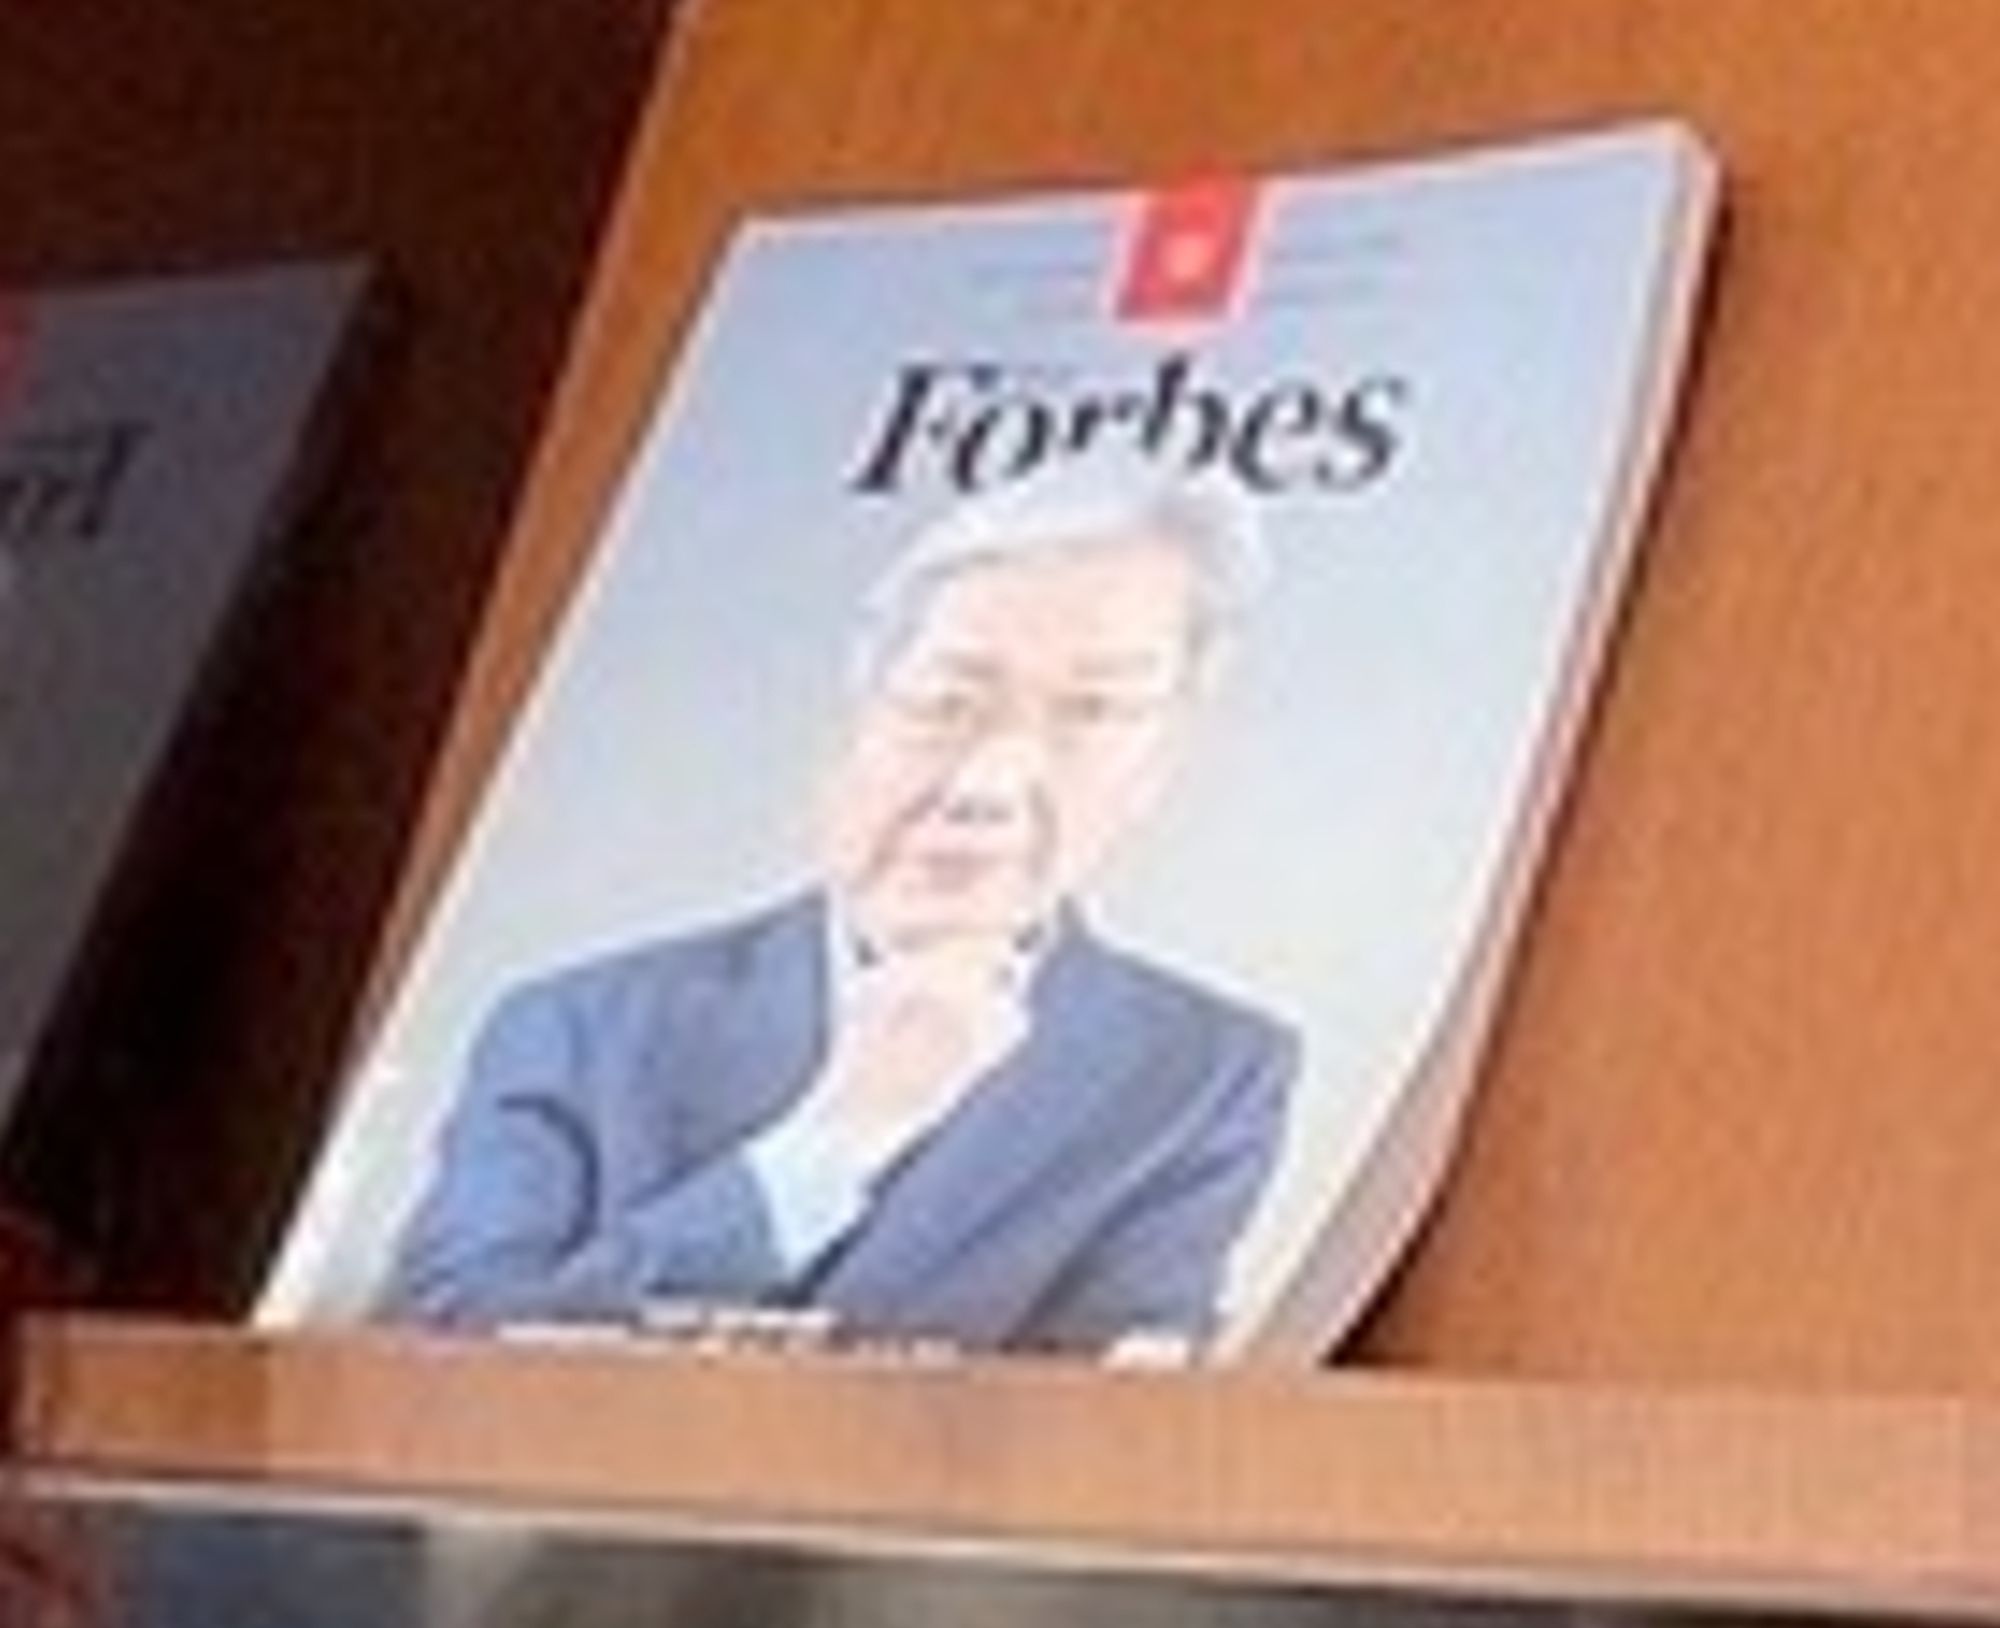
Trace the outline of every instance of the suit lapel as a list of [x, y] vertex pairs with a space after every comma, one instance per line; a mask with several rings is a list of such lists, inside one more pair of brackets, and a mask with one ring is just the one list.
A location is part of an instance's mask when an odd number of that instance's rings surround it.
[[[1114, 1088], [1137, 1064], [1140, 1047], [1131, 1025], [1121, 1021], [1116, 963], [1075, 924], [1067, 925], [1035, 978], [1031, 1032], [1016, 1050], [978, 1081], [948, 1118], [883, 1178], [874, 1210], [824, 1271], [813, 1296], [866, 1326], [922, 1326], [949, 1298], [953, 1325], [963, 1329], [969, 1305], [1001, 1311], [1012, 1293], [1031, 1296], [1045, 1276], [1028, 1257], [1038, 1247], [1059, 1252], [1068, 1230], [1044, 1205], [1049, 1192], [1087, 1193], [1097, 1185], [1087, 1175], [1116, 1137], [1107, 1137], [1104, 1116], [1124, 1094]], [[1020, 1218], [1040, 1203], [1042, 1226], [1023, 1228]]]

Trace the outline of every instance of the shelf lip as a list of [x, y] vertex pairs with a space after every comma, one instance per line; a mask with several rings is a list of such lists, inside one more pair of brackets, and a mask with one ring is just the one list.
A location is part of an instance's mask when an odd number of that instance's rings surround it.
[[99, 1490], [411, 1511], [470, 1511], [611, 1530], [649, 1528], [845, 1545], [989, 1551], [1058, 1563], [1177, 1566], [1287, 1579], [1487, 1586], [1571, 1595], [1859, 1602], [1914, 1611], [1991, 1612], [2000, 1606], [2000, 1398], [1807, 1395], [1561, 1384], [1369, 1370], [1132, 1372], [1022, 1359], [911, 1366], [864, 1358], [710, 1357], [626, 1345], [503, 1345], [370, 1330], [273, 1333], [99, 1316], [36, 1320], [25, 1345], [21, 1446], [35, 1477], [84, 1497]]

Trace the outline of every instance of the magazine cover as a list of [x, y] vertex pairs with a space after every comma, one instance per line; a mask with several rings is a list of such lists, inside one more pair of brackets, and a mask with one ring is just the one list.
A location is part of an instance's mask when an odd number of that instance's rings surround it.
[[1317, 1356], [1340, 1334], [1408, 1237], [1439, 1177], [1665, 430], [1710, 211], [1713, 168], [1689, 131], [1663, 122], [1341, 171], [752, 219], [737, 231], [433, 916], [365, 1056], [259, 1311], [266, 1322], [378, 1318], [428, 1329], [1068, 1352], [1117, 1360]]
[[344, 260], [0, 294], [0, 1117], [14, 1104], [146, 795], [266, 542], [281, 526], [367, 279], [362, 266]]

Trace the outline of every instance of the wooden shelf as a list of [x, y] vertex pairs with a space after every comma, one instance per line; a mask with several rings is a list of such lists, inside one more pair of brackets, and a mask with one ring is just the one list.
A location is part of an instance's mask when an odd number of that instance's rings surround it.
[[524, 1347], [364, 1334], [259, 1336], [218, 1328], [80, 1318], [42, 1323], [30, 1338], [25, 1438], [37, 1474], [74, 1491], [191, 1491], [224, 1500], [523, 1516], [571, 1525], [903, 1548], [968, 1546], [1031, 1559], [1185, 1567], [1341, 1583], [1407, 1582], [1576, 1597], [1635, 1596], [1950, 1612], [2000, 1611], [2000, 1402], [1792, 1397], [1424, 1379], [1377, 1371], [1118, 1373], [1043, 1361], [910, 1367], [858, 1359], [721, 1358], [623, 1346]]

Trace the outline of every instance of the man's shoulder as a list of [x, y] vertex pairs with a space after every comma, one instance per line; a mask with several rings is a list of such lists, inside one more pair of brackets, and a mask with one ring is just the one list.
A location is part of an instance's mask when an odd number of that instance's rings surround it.
[[1294, 1025], [1251, 999], [1195, 972], [1084, 931], [1078, 938], [1083, 976], [1105, 989], [1142, 1020], [1194, 1034], [1200, 1033], [1229, 1038], [1235, 1045], [1278, 1051], [1295, 1051], [1299, 1042]]
[[534, 974], [510, 988], [502, 1004], [561, 1008], [582, 1014], [607, 1013], [675, 993], [722, 985], [735, 985], [757, 977], [770, 963], [811, 953], [820, 936], [822, 912], [815, 896], [800, 895], [737, 915], [603, 950]]
[[1149, 1146], [1187, 1152], [1228, 1147], [1247, 1160], [1263, 1159], [1278, 1144], [1296, 1089], [1302, 1058], [1300, 1036], [1292, 1024], [1254, 999], [1228, 989], [1206, 974], [1087, 935], [1061, 1001], [1066, 1029], [1102, 1066], [1091, 1072], [1104, 1106], [1109, 1146], [1151, 1133]]

